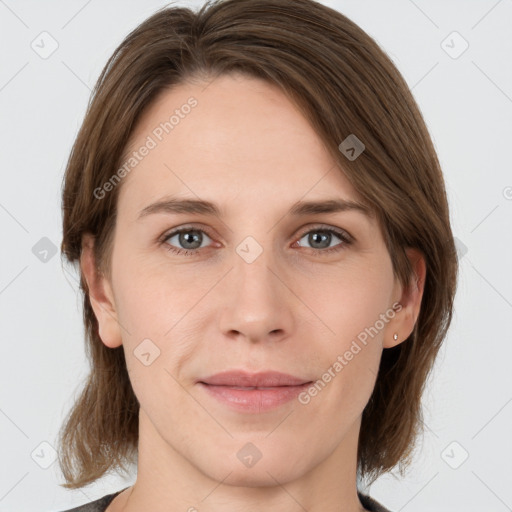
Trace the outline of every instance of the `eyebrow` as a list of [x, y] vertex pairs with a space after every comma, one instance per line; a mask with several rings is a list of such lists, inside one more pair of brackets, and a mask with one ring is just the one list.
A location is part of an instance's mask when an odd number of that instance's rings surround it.
[[[200, 214], [221, 217], [221, 210], [216, 204], [206, 200], [186, 199], [173, 198], [171, 197], [154, 202], [141, 210], [138, 217], [139, 220], [149, 215], [160, 213], [181, 214], [185, 213], [190, 214]], [[346, 211], [357, 211], [369, 217], [372, 217], [372, 210], [366, 205], [356, 201], [335, 198], [318, 201], [298, 201], [291, 207], [288, 213], [295, 217], [318, 214], [343, 212]]]

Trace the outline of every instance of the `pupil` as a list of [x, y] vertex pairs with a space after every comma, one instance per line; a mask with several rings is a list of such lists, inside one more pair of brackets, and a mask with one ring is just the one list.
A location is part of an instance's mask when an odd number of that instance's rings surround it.
[[197, 247], [190, 247], [186, 244], [190, 244], [194, 245], [194, 240], [193, 240], [195, 237], [195, 242], [197, 242], [199, 237], [199, 233], [196, 231], [186, 231], [188, 232], [181, 233], [180, 242], [184, 247], [189, 248], [197, 248], [201, 245], [200, 240]]
[[[315, 244], [319, 242], [321, 243], [323, 238], [323, 241], [327, 240], [330, 235], [329, 233], [324, 233], [319, 235], [318, 234], [310, 235], [310, 238], [313, 238], [313, 242], [312, 244], [310, 240], [310, 244], [313, 246], [315, 246]], [[323, 233], [321, 232], [316, 232], [319, 233]]]

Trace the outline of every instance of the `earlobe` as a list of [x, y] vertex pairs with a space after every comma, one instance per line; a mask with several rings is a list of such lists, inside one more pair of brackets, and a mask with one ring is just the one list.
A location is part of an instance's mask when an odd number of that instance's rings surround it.
[[407, 248], [406, 253], [412, 267], [413, 273], [409, 282], [408, 286], [403, 288], [401, 296], [399, 300], [399, 311], [396, 312], [391, 329], [391, 334], [386, 334], [383, 343], [383, 348], [391, 348], [401, 343], [407, 339], [413, 331], [420, 311], [424, 288], [426, 275], [426, 266], [425, 259], [421, 251], [411, 248]]
[[82, 237], [82, 248], [80, 260], [80, 265], [82, 273], [87, 284], [89, 298], [91, 305], [98, 322], [100, 338], [105, 345], [111, 348], [115, 348], [121, 345], [122, 341], [115, 303], [111, 285], [108, 279], [102, 274], [98, 270], [94, 253], [94, 237], [89, 233], [85, 233]]

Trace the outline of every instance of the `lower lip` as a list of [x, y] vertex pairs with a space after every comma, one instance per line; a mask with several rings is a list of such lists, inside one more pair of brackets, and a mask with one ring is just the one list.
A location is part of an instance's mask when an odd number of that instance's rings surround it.
[[210, 385], [200, 382], [200, 386], [211, 396], [220, 402], [227, 405], [236, 410], [251, 413], [259, 413], [268, 411], [276, 408], [294, 399], [304, 390], [311, 385], [311, 382], [295, 386], [285, 386], [263, 389], [243, 389], [230, 386]]

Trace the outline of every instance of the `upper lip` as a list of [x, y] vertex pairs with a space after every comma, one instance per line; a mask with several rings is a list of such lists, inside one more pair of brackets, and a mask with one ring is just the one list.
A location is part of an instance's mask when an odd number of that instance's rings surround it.
[[219, 385], [243, 387], [268, 387], [291, 386], [301, 385], [312, 381], [276, 371], [267, 371], [255, 373], [251, 373], [240, 370], [230, 370], [212, 375], [204, 379], [197, 381], [211, 385]]

